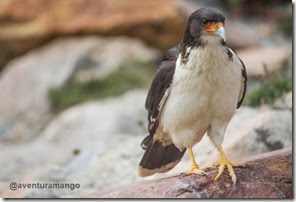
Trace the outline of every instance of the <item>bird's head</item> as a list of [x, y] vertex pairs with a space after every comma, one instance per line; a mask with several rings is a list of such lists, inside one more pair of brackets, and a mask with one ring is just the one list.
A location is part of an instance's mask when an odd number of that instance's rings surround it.
[[190, 40], [190, 43], [201, 41], [207, 39], [221, 39], [226, 40], [225, 35], [224, 25], [225, 23], [225, 18], [223, 14], [217, 9], [209, 7], [205, 7], [197, 10], [193, 13], [191, 15], [189, 18], [183, 41], [184, 40], [189, 40], [188, 43]]

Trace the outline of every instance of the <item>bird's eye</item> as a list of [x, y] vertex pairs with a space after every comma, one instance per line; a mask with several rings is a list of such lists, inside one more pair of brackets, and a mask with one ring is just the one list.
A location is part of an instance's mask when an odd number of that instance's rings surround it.
[[202, 19], [201, 21], [202, 25], [205, 25], [207, 21], [206, 19]]

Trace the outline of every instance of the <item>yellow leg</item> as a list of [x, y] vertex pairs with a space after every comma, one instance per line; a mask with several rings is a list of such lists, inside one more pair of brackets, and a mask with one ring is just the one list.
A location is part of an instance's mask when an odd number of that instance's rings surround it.
[[191, 163], [191, 167], [189, 171], [184, 173], [181, 174], [183, 175], [197, 174], [202, 175], [207, 175], [202, 169], [201, 170], [195, 160], [193, 152], [191, 146], [190, 148], [186, 148], [188, 149], [188, 153], [190, 158]]
[[192, 149], [193, 148], [188, 148], [188, 151], [191, 163], [191, 169], [198, 167], [197, 168], [199, 167], [196, 162], [194, 156]]
[[236, 182], [236, 177], [235, 173], [233, 169], [233, 166], [245, 166], [245, 164], [243, 163], [231, 163], [227, 158], [223, 150], [221, 145], [218, 145], [218, 150], [221, 156], [221, 159], [218, 174], [215, 178], [216, 181], [219, 177], [220, 177], [224, 170], [225, 166], [227, 167], [230, 176], [231, 176], [233, 183], [234, 186]]

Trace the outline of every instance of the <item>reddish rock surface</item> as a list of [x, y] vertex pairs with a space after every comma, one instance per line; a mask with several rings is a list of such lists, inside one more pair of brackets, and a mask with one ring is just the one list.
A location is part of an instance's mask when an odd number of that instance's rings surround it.
[[200, 176], [192, 175], [180, 178], [177, 176], [149, 181], [145, 181], [122, 187], [110, 189], [99, 193], [95, 193], [85, 196], [87, 198], [293, 198], [292, 171], [292, 148], [286, 148], [284, 149], [252, 157], [247, 160], [247, 166], [243, 168], [234, 168], [237, 175], [237, 182], [235, 186], [232, 186], [231, 178], [229, 176], [226, 171], [217, 182], [213, 180], [217, 173], [217, 169], [212, 170], [207, 172], [209, 176]]
[[0, 69], [9, 58], [22, 54], [26, 51], [42, 44], [53, 38], [66, 35], [96, 34], [105, 35], [126, 35], [141, 38], [149, 44], [164, 50], [173, 46], [179, 42], [183, 34], [186, 21], [186, 17], [182, 15], [177, 6], [170, 0], [149, 1], [129, 0], [73, 0], [69, 1], [53, 0], [0, 0], [0, 44], [1, 48], [0, 53]]

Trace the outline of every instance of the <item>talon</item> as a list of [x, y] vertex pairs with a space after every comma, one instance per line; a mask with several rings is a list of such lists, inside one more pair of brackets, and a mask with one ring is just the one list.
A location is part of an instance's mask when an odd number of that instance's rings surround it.
[[237, 180], [236, 175], [233, 176], [230, 177], [232, 177], [233, 185], [231, 186], [235, 186], [236, 182], [236, 178]]
[[202, 171], [202, 173], [203, 175], [208, 176], [208, 174], [206, 172]]
[[193, 167], [195, 168], [190, 168], [192, 169], [188, 172], [191, 174], [195, 174], [208, 176], [207, 175], [207, 173], [203, 171], [203, 170], [198, 167]]
[[225, 166], [225, 164], [220, 164], [219, 170], [217, 176], [215, 177], [215, 181], [220, 177], [224, 170]]
[[236, 176], [232, 166], [230, 165], [232, 164], [228, 164], [227, 167], [229, 174], [230, 175], [233, 182], [233, 187], [235, 185], [236, 181]]
[[180, 174], [179, 176], [183, 176], [192, 174], [203, 175], [207, 176], [207, 173], [203, 171], [204, 169], [199, 168], [199, 167], [195, 161], [194, 156], [192, 150], [192, 148], [188, 148], [188, 151], [189, 155], [192, 165], [189, 171], [185, 172]]
[[182, 173], [182, 176], [185, 176], [193, 174], [202, 175], [207, 176], [207, 173], [205, 172], [197, 166], [193, 166], [189, 171], [181, 173], [180, 176]]
[[216, 177], [215, 176], [215, 181], [220, 177], [224, 170], [225, 166], [226, 166], [233, 183], [233, 187], [236, 183], [236, 179], [237, 180], [233, 167], [237, 167], [240, 166], [244, 167], [247, 165], [244, 163], [232, 163], [227, 159], [221, 146], [220, 144], [218, 147], [217, 147], [220, 153], [221, 157], [220, 165], [219, 167], [219, 171]]
[[178, 179], [181, 179], [182, 176], [183, 178], [184, 174], [183, 172], [179, 174]]

